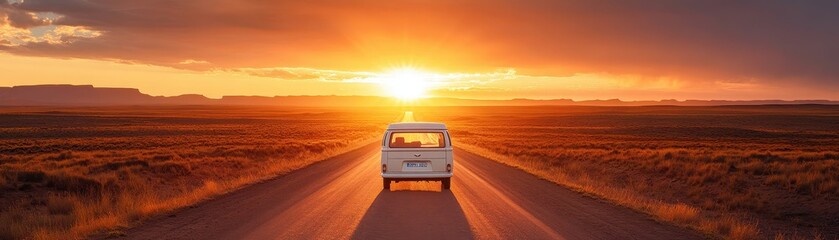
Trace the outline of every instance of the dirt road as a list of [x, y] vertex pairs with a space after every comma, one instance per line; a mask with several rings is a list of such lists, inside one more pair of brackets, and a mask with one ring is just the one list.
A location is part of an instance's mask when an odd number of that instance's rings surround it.
[[451, 190], [441, 191], [439, 182], [407, 182], [393, 183], [391, 191], [382, 190], [382, 182], [379, 173], [379, 142], [364, 147], [294, 172], [276, 179], [253, 185], [167, 216], [155, 218], [127, 231], [127, 239], [411, 239], [677, 239], [699, 239], [703, 236], [691, 231], [658, 223], [639, 213], [586, 197], [518, 170], [463, 151], [455, 150], [455, 167]]

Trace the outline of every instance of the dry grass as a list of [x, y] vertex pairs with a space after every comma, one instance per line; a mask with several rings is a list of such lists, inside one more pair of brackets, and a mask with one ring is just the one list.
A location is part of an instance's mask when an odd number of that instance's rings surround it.
[[222, 107], [199, 107], [189, 108], [159, 107], [155, 108], [93, 108], [49, 110], [35, 109], [33, 113], [14, 113], [0, 114], [0, 190], [0, 239], [65, 239], [80, 238], [98, 232], [108, 235], [121, 235], [120, 229], [145, 218], [177, 209], [252, 183], [277, 176], [362, 145], [379, 136], [387, 122], [395, 121], [400, 112], [395, 110], [371, 111], [367, 109], [361, 110]]
[[660, 203], [654, 205], [659, 207], [653, 209], [655, 215], [664, 220], [673, 222], [681, 224], [691, 224], [696, 223], [699, 219], [699, 209], [682, 203], [676, 204], [664, 204]]
[[663, 107], [488, 107], [415, 109], [414, 114], [422, 120], [447, 122], [457, 147], [527, 171], [550, 181], [647, 213], [661, 220], [688, 227], [713, 235], [734, 239], [771, 238], [777, 233], [798, 237], [813, 237], [816, 231], [831, 237], [839, 236], [839, 174], [839, 106]]

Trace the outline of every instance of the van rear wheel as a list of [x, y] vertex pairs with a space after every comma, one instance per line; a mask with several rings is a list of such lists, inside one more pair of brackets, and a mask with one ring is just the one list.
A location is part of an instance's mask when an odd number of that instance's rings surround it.
[[383, 189], [387, 190], [391, 190], [390, 189], [391, 180], [387, 178], [383, 178]]
[[450, 189], [451, 185], [451, 178], [444, 178], [442, 181], [442, 188], [445, 189]]

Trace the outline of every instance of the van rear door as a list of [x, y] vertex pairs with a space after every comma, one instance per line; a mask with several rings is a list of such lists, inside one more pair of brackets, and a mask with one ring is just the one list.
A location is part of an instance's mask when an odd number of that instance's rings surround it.
[[388, 161], [389, 171], [397, 172], [446, 172], [447, 156], [447, 146], [445, 134], [441, 131], [400, 131], [390, 133], [388, 148], [386, 151]]

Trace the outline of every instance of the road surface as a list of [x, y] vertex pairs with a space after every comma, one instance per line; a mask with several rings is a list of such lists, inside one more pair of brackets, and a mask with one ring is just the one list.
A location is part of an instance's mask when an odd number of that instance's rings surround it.
[[655, 222], [644, 215], [607, 203], [586, 197], [521, 171], [455, 148], [455, 167], [451, 190], [441, 191], [439, 182], [407, 182], [393, 183], [391, 190], [383, 190], [379, 169], [380, 146], [377, 142], [296, 171], [276, 179], [253, 185], [167, 216], [154, 218], [126, 232], [126, 239], [405, 239], [686, 239], [701, 239], [703, 236], [691, 231]]

